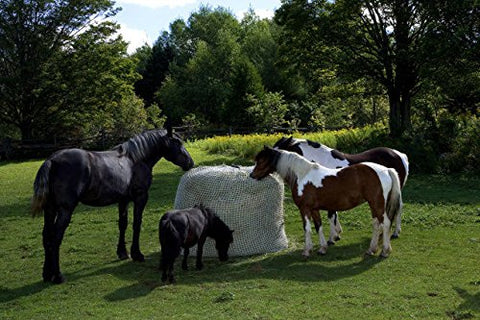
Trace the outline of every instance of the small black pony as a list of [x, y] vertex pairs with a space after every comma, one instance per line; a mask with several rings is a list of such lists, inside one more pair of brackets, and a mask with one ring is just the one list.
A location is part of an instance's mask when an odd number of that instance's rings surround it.
[[127, 210], [129, 201], [134, 203], [133, 237], [131, 248], [131, 258], [136, 261], [144, 261], [144, 257], [139, 248], [139, 238], [143, 211], [148, 199], [148, 190], [152, 181], [152, 168], [162, 157], [186, 170], [192, 168], [194, 163], [191, 157], [182, 144], [181, 140], [172, 134], [171, 130], [151, 130], [138, 135], [109, 151], [99, 152], [93, 152], [80, 149], [67, 149], [56, 152], [43, 163], [38, 172], [34, 184], [34, 194], [32, 200], [32, 212], [34, 216], [44, 211], [43, 243], [45, 254], [45, 259], [43, 269], [43, 280], [55, 283], [61, 283], [65, 280], [60, 271], [59, 256], [59, 249], [66, 229], [70, 222], [73, 211], [79, 202], [93, 206], [107, 206], [115, 203], [119, 203], [119, 237], [117, 249], [117, 254], [120, 259], [127, 259], [128, 255], [125, 244], [125, 232], [128, 222]]
[[203, 268], [202, 257], [203, 251], [203, 247], [207, 237], [211, 237], [215, 240], [220, 262], [228, 260], [228, 250], [230, 245], [233, 241], [233, 232], [212, 210], [201, 205], [197, 205], [192, 208], [180, 210], [172, 210], [163, 215], [159, 223], [159, 237], [161, 248], [161, 258], [162, 280], [164, 283], [168, 279], [171, 284], [175, 282], [173, 271], [174, 261], [180, 254], [182, 247], [184, 250], [184, 255], [182, 263], [182, 270], [188, 270], [187, 260], [189, 253], [189, 249], [198, 243], [196, 262], [196, 267], [199, 271]]

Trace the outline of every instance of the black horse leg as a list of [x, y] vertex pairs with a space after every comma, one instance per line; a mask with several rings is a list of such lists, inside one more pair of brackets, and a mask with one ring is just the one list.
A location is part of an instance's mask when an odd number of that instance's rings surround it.
[[144, 192], [144, 194], [136, 198], [134, 202], [134, 211], [133, 232], [133, 236], [131, 248], [131, 256], [134, 261], [144, 262], [144, 256], [141, 252], [139, 246], [139, 239], [141, 228], [143, 211], [147, 202], [148, 198], [148, 194]]
[[55, 230], [55, 225], [54, 227], [55, 219], [55, 209], [49, 206], [45, 208], [44, 213], [43, 241], [43, 245], [44, 249], [45, 257], [43, 269], [43, 274], [42, 274], [44, 282], [50, 282], [52, 279], [54, 271], [53, 272], [54, 258], [54, 252]]
[[203, 264], [202, 260], [203, 252], [203, 247], [206, 240], [206, 236], [202, 236], [199, 240], [197, 246], [196, 266], [197, 270], [199, 270], [203, 269]]
[[71, 219], [72, 210], [68, 210], [63, 208], [58, 209], [58, 213], [55, 224], [55, 235], [53, 247], [53, 263], [52, 267], [53, 273], [51, 280], [54, 283], [59, 284], [65, 281], [65, 279], [60, 270], [59, 255], [59, 250], [65, 231], [69, 224]]
[[129, 258], [125, 243], [125, 233], [128, 223], [128, 202], [120, 202], [119, 205], [119, 219], [118, 223], [119, 231], [119, 238], [117, 246], [117, 255], [120, 260], [124, 260]]
[[188, 265], [187, 261], [189, 253], [189, 248], [184, 248], [182, 264], [182, 269], [184, 270], [188, 270]]

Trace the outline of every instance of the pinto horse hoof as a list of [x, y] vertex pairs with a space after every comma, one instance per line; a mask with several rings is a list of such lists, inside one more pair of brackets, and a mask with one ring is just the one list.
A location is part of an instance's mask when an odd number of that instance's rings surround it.
[[318, 250], [318, 254], [322, 255], [326, 255], [327, 251], [327, 247], [322, 247]]
[[339, 236], [337, 236], [333, 239], [336, 241], [340, 241], [341, 239], [341, 237]]
[[327, 241], [328, 246], [332, 246], [335, 245], [335, 242], [330, 240]]
[[391, 239], [395, 239], [399, 238], [399, 235], [394, 233], [394, 234], [391, 235]]

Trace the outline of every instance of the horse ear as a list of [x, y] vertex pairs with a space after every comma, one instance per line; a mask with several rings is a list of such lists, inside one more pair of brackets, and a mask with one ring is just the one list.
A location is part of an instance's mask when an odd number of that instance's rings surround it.
[[173, 130], [171, 122], [169, 119], [167, 119], [165, 124], [167, 131], [167, 135], [169, 138], [173, 137]]
[[125, 153], [123, 146], [124, 145], [118, 145], [118, 147], [116, 148], [119, 154], [120, 155], [124, 155]]

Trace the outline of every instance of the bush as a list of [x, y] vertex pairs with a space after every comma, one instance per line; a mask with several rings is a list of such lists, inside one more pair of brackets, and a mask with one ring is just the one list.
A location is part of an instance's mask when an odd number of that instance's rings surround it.
[[476, 116], [471, 118], [456, 122], [458, 133], [452, 138], [451, 151], [443, 154], [441, 166], [440, 168], [442, 172], [471, 172], [480, 173], [480, 165], [479, 167], [480, 159], [480, 120]]
[[[467, 120], [460, 121], [443, 119], [435, 129], [428, 128], [410, 133], [399, 139], [395, 139], [390, 136], [386, 127], [382, 125], [369, 126], [362, 128], [304, 133], [295, 132], [292, 136], [318, 142], [346, 153], [358, 153], [365, 150], [381, 146], [389, 147], [408, 154], [411, 173], [429, 173], [480, 172], [480, 138], [480, 121], [477, 117]], [[208, 152], [219, 154], [229, 154], [252, 160], [265, 144], [271, 146], [285, 134], [276, 133], [274, 134], [262, 134], [219, 136], [197, 141], [196, 144]]]

